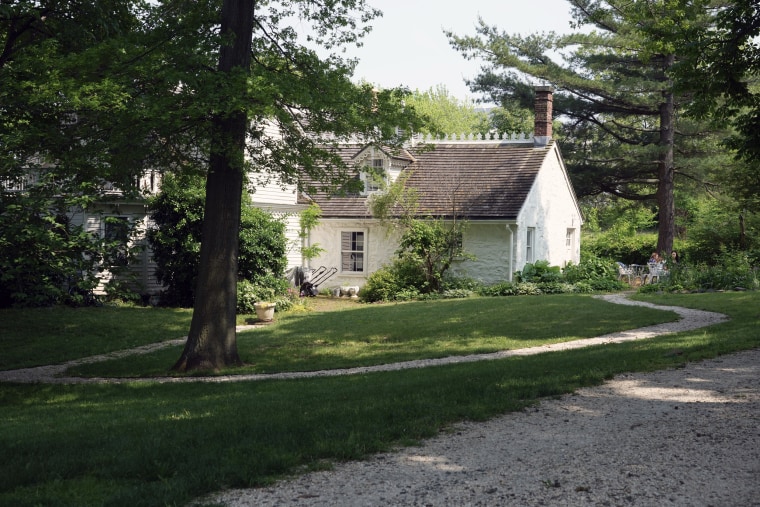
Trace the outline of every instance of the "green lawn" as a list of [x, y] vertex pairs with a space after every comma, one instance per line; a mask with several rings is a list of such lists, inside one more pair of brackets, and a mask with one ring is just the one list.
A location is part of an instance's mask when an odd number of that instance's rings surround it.
[[[621, 330], [634, 328], [677, 319], [674, 313], [612, 304], [587, 296], [559, 296], [528, 298], [509, 297], [419, 302], [385, 305], [355, 305], [338, 312], [283, 314], [274, 324], [239, 333], [238, 340], [239, 353], [247, 366], [220, 373], [270, 373], [290, 371], [310, 371], [382, 364], [425, 358], [436, 358], [522, 348], [595, 336]], [[68, 371], [72, 375], [106, 377], [110, 376], [129, 377], [169, 375], [168, 369], [181, 354], [181, 344], [148, 355], [79, 366]]]
[[76, 308], [62, 307], [16, 310], [0, 309], [0, 370], [61, 363], [65, 361], [182, 337], [187, 334], [192, 314], [190, 309], [178, 309], [104, 306], [95, 308]]
[[[334, 460], [360, 459], [372, 453], [425, 439], [460, 420], [483, 420], [505, 412], [523, 409], [541, 399], [596, 384], [619, 373], [677, 367], [686, 362], [760, 346], [760, 293], [737, 293], [639, 297], [648, 301], [706, 309], [730, 314], [731, 321], [708, 328], [641, 341], [492, 361], [344, 377], [216, 384], [167, 384], [141, 383], [85, 385], [24, 385], [0, 384], [0, 454], [7, 459], [0, 460], [0, 505], [130, 506], [149, 505], [183, 505], [199, 495], [224, 488], [265, 484], [294, 471], [322, 468]], [[502, 302], [503, 308], [522, 308], [521, 322], [550, 329], [564, 326], [569, 315], [555, 309], [595, 302], [598, 310], [585, 320], [590, 327], [601, 321], [616, 321], [614, 306], [579, 296], [511, 298]], [[414, 307], [415, 321], [428, 321], [444, 307], [449, 314], [456, 314], [458, 305], [469, 304], [470, 300], [388, 306], [398, 310]], [[291, 328], [294, 337], [304, 321], [284, 317], [269, 332]], [[469, 337], [482, 333], [481, 317], [471, 321]], [[374, 307], [360, 307], [351, 318], [362, 319], [362, 312], [375, 312]], [[544, 339], [561, 339], [561, 333], [547, 334]], [[54, 343], [48, 338], [38, 348], [52, 347]], [[518, 336], [517, 330], [502, 334]], [[582, 325], [574, 324], [576, 335]], [[28, 340], [38, 339], [30, 332]]]

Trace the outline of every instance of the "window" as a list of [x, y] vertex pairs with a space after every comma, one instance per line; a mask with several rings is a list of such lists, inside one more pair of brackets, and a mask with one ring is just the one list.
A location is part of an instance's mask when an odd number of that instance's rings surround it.
[[575, 229], [569, 228], [566, 231], [566, 250], [568, 255], [572, 255], [574, 250], [575, 236]]
[[370, 193], [375, 192], [383, 189], [385, 183], [386, 175], [384, 167], [384, 159], [380, 158], [373, 158], [371, 166], [366, 168], [361, 177], [364, 182], [364, 193]]
[[344, 272], [353, 272], [364, 273], [365, 249], [365, 233], [361, 231], [341, 231], [341, 270]]
[[108, 250], [110, 253], [110, 265], [115, 266], [125, 266], [128, 262], [128, 246], [130, 230], [130, 226], [128, 217], [122, 216], [111, 216], [105, 218], [105, 224], [104, 237], [108, 245]]
[[526, 263], [533, 263], [535, 260], [535, 227], [528, 227], [526, 237]]

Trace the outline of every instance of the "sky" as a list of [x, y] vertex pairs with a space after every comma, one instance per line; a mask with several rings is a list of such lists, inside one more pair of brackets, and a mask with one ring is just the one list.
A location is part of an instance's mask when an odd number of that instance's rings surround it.
[[355, 74], [355, 81], [364, 80], [384, 88], [389, 88], [404, 85], [413, 90], [425, 91], [444, 84], [452, 96], [460, 100], [477, 98], [464, 83], [464, 79], [477, 77], [481, 63], [466, 60], [450, 46], [443, 30], [450, 30], [459, 35], [475, 35], [478, 16], [507, 33], [526, 35], [533, 33], [553, 31], [564, 34], [570, 31], [570, 4], [565, 0], [368, 0], [369, 4], [383, 11], [383, 17], [372, 21], [373, 31], [364, 38], [364, 46], [350, 50], [348, 56], [360, 59]]

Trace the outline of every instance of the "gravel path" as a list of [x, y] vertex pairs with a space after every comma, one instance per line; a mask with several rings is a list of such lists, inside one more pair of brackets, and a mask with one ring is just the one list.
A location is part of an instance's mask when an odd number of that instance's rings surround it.
[[[520, 349], [502, 351], [493, 353], [420, 360], [353, 368], [305, 372], [293, 372], [273, 374], [256, 374], [203, 377], [197, 376], [136, 379], [65, 377], [65, 371], [72, 366], [122, 357], [127, 355], [148, 353], [169, 346], [184, 343], [185, 338], [145, 346], [76, 360], [60, 364], [14, 370], [0, 371], [0, 381], [27, 383], [56, 383], [60, 384], [91, 383], [153, 382], [168, 383], [191, 382], [233, 382], [275, 379], [291, 379], [362, 374], [381, 371], [391, 371], [448, 364], [492, 360], [516, 356], [531, 355], [545, 352], [581, 348], [589, 346], [650, 338], [658, 335], [694, 329], [725, 321], [727, 316], [718, 313], [677, 307], [655, 305], [650, 303], [629, 300], [624, 294], [611, 294], [597, 297], [612, 303], [647, 307], [673, 311], [679, 314], [681, 320], [636, 329], [613, 333], [597, 337]], [[253, 326], [241, 326], [238, 330], [249, 328]]]
[[[760, 348], [664, 371], [620, 376], [598, 387], [586, 388], [519, 413], [508, 414], [483, 423], [463, 423], [420, 446], [377, 455], [366, 461], [336, 464], [332, 471], [311, 473], [264, 488], [225, 491], [200, 500], [233, 507], [252, 506], [577, 506], [760, 506]], [[492, 354], [322, 372], [224, 377], [169, 379], [161, 381], [234, 381], [352, 374], [456, 362], [484, 360], [639, 339], [706, 326], [725, 320], [722, 314], [629, 301], [622, 295], [602, 296], [614, 303], [640, 305], [677, 311], [680, 321], [578, 341]], [[99, 382], [115, 380], [58, 377], [69, 364], [0, 372], [0, 381], [31, 382]], [[110, 354], [76, 362], [89, 362], [115, 356]]]

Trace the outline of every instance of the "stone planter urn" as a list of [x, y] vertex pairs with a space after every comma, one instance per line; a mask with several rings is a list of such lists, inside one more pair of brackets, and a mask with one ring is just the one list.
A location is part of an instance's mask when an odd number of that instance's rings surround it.
[[260, 321], [269, 322], [273, 320], [274, 316], [275, 308], [276, 304], [271, 302], [257, 302], [259, 303], [254, 303], [254, 307], [257, 317]]

